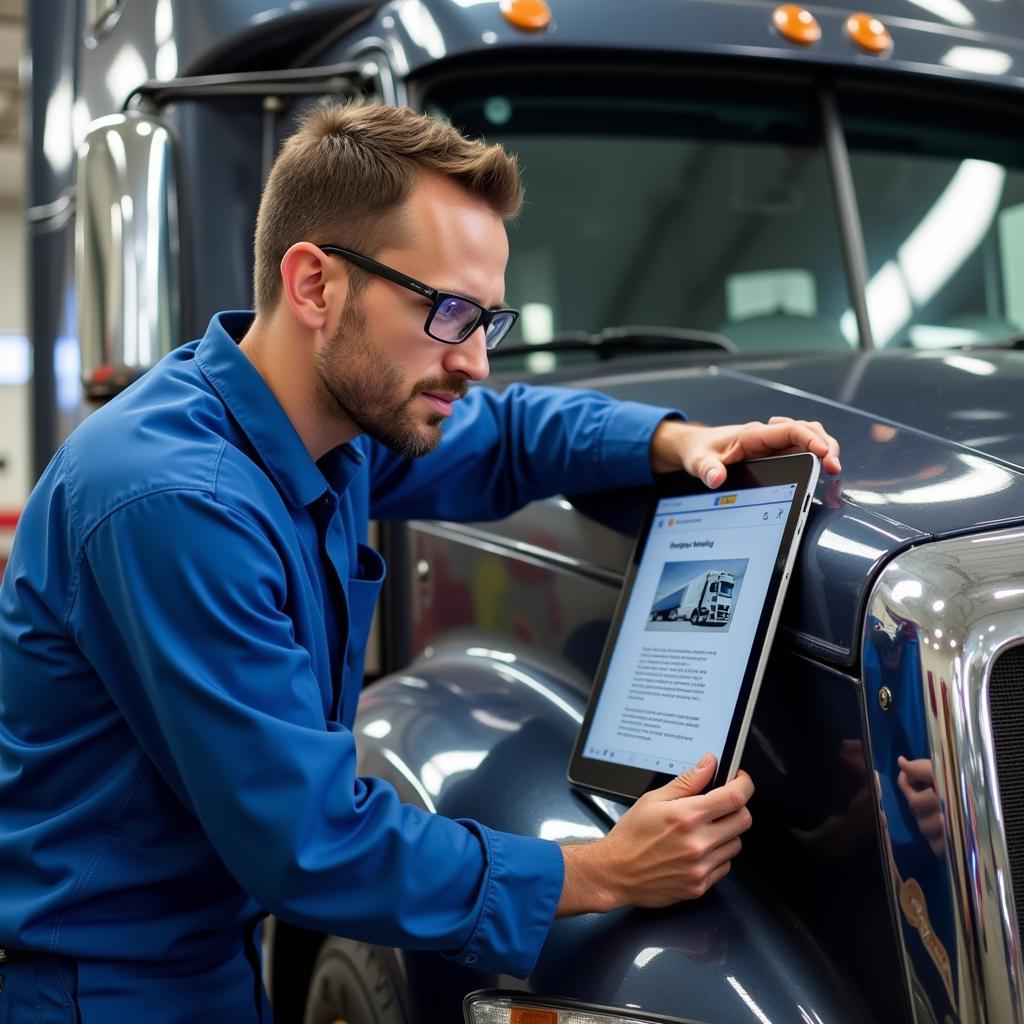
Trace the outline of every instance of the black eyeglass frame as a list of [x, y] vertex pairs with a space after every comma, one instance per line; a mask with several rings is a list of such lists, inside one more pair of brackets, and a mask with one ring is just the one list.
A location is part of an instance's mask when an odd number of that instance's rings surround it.
[[[455, 292], [440, 291], [418, 280], [356, 252], [336, 245], [326, 244], [318, 247], [327, 254], [340, 256], [366, 271], [379, 276], [430, 300], [432, 304], [424, 324], [424, 332], [433, 339], [445, 344], [456, 345], [464, 343], [482, 325], [485, 331], [485, 346], [488, 352], [494, 351], [511, 330], [519, 316], [519, 311], [511, 308], [488, 309], [472, 298]], [[430, 330], [433, 319], [443, 302], [452, 298], [468, 303], [479, 311], [478, 317], [462, 338], [456, 339], [441, 338]], [[491, 324], [498, 315], [510, 317], [507, 328], [493, 341], [486, 333]]]

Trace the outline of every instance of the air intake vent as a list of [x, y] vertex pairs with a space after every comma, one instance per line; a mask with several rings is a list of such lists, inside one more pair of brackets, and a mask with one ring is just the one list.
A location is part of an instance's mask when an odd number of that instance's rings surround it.
[[1001, 802], [1016, 910], [1019, 936], [1024, 935], [1024, 830], [1024, 723], [1024, 646], [1015, 646], [999, 657], [992, 666], [989, 691], [989, 703]]

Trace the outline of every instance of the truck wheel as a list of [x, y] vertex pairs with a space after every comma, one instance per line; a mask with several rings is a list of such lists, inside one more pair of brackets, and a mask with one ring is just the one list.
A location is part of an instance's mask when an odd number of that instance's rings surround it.
[[678, 618], [678, 609], [671, 609], [667, 614], [669, 621], [676, 621]]
[[690, 621], [692, 625], [697, 625], [699, 621], [699, 614], [698, 609], [694, 608], [691, 613], [690, 617]]
[[391, 951], [352, 940], [332, 936], [325, 941], [314, 965], [303, 1024], [406, 1024], [393, 968]]

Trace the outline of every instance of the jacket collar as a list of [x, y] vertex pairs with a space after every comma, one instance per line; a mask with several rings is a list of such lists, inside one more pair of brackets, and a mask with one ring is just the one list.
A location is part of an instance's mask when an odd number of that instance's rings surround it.
[[[229, 311], [216, 314], [211, 320], [206, 333], [197, 346], [195, 358], [200, 369], [257, 451], [268, 473], [286, 499], [294, 506], [306, 506], [320, 498], [332, 487], [318, 465], [313, 461], [289, 418], [266, 383], [237, 345], [254, 320], [252, 311]], [[344, 489], [354, 470], [363, 460], [363, 453], [353, 445], [344, 445], [324, 456], [323, 463], [338, 490]], [[338, 458], [342, 453], [349, 458]]]

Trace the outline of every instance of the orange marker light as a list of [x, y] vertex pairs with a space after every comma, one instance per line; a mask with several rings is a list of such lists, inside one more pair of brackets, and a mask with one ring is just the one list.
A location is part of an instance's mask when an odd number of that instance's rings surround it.
[[866, 13], [859, 12], [851, 15], [846, 22], [846, 31], [851, 40], [859, 47], [871, 53], [878, 54], [887, 52], [893, 45], [892, 37], [882, 22], [876, 17]]
[[558, 1024], [558, 1011], [523, 1007], [512, 1007], [510, 1013], [509, 1024]]
[[509, 23], [520, 29], [536, 31], [546, 28], [550, 25], [552, 18], [552, 12], [546, 0], [501, 0], [499, 9], [501, 13]]
[[803, 45], [808, 45], [818, 42], [821, 37], [821, 29], [819, 23], [809, 11], [797, 4], [783, 4], [775, 9], [772, 16], [773, 23], [779, 34], [790, 41]]

